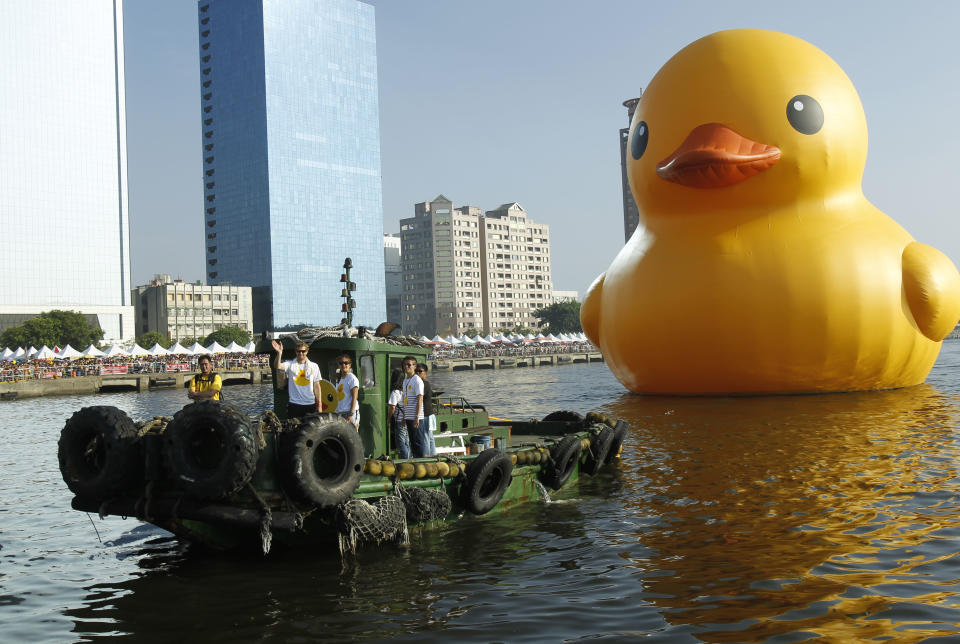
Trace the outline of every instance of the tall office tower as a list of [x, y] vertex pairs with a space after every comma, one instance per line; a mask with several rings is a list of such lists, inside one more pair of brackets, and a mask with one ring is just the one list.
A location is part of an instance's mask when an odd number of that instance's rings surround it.
[[254, 331], [337, 324], [341, 321], [340, 277], [345, 257], [352, 258], [351, 280], [356, 282], [354, 323], [374, 326], [385, 319], [385, 304], [376, 45], [373, 6], [354, 0], [202, 0], [198, 4], [199, 28], [204, 211], [207, 283], [252, 285], [254, 293]]
[[631, 98], [622, 103], [628, 110], [628, 127], [620, 130], [620, 144], [622, 177], [623, 209], [625, 242], [629, 240], [639, 223], [639, 211], [629, 186], [627, 172], [627, 154], [629, 134], [629, 125], [632, 121], [636, 106], [641, 98]]
[[386, 301], [386, 319], [402, 325], [401, 303], [402, 287], [401, 240], [399, 234], [384, 234], [384, 257]]
[[533, 223], [519, 204], [510, 202], [486, 213], [476, 206], [453, 207], [452, 202], [442, 194], [432, 201], [416, 204], [414, 217], [401, 220], [402, 266], [403, 270], [402, 325], [407, 332], [430, 335], [459, 335], [467, 331], [492, 331], [512, 329], [517, 326], [537, 327], [538, 321], [533, 315], [534, 310], [552, 303], [552, 283], [550, 267], [549, 226]]
[[403, 269], [402, 318], [401, 324], [407, 332], [420, 334], [458, 334], [480, 327], [482, 308], [482, 281], [480, 237], [482, 210], [474, 205], [454, 209], [451, 201], [441, 193], [433, 201], [415, 204], [415, 217], [401, 220], [402, 265]]
[[19, 324], [42, 312], [57, 309], [77, 311], [97, 320], [107, 340], [130, 339], [134, 332], [130, 287], [122, 6], [117, 0], [93, 0], [72, 3], [53, 0], [11, 0], [4, 2], [0, 22], [0, 180], [0, 240], [0, 329]]
[[484, 276], [483, 327], [491, 332], [519, 327], [536, 328], [540, 321], [533, 315], [536, 309], [552, 304], [553, 285], [551, 276], [549, 226], [533, 222], [519, 203], [507, 203], [485, 213], [481, 230], [481, 246], [484, 260], [482, 270]]

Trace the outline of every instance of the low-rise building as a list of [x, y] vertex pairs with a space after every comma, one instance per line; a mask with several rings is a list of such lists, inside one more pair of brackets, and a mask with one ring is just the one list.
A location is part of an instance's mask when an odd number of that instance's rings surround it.
[[223, 284], [212, 286], [171, 279], [169, 275], [157, 274], [149, 284], [137, 287], [132, 292], [132, 299], [134, 304], [137, 336], [156, 331], [172, 340], [178, 341], [187, 338], [202, 338], [224, 327], [240, 327], [253, 334], [252, 289], [248, 286], [236, 286]]
[[553, 298], [553, 303], [567, 302], [572, 301], [579, 301], [578, 292], [574, 290], [554, 290], [552, 294]]
[[386, 306], [387, 320], [402, 325], [402, 310], [401, 303], [402, 287], [401, 240], [399, 235], [386, 233], [384, 237], [384, 255], [385, 277]]

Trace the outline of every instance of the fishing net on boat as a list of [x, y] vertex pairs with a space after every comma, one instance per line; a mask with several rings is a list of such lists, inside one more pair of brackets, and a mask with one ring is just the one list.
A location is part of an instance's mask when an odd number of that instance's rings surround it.
[[409, 522], [420, 524], [443, 519], [451, 511], [452, 505], [450, 498], [444, 491], [414, 487], [400, 489], [400, 495], [406, 507], [406, 517]]
[[325, 327], [309, 327], [302, 329], [295, 334], [298, 339], [309, 344], [320, 338], [332, 337], [341, 338], [358, 338], [392, 345], [421, 347], [426, 346], [415, 336], [395, 336], [391, 335], [377, 336], [374, 330], [364, 327], [348, 327], [344, 325]]
[[380, 498], [373, 504], [361, 499], [351, 499], [339, 505], [336, 510], [335, 521], [339, 534], [339, 543], [341, 555], [348, 552], [355, 553], [358, 543], [365, 542], [381, 543], [391, 540], [401, 543], [407, 543], [408, 539], [405, 504], [400, 497], [391, 495]]

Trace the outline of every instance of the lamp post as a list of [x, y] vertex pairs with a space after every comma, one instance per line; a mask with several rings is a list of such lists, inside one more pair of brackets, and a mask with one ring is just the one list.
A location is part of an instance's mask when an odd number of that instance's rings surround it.
[[345, 259], [343, 266], [344, 271], [341, 275], [340, 281], [344, 284], [340, 295], [345, 299], [341, 306], [341, 310], [346, 316], [341, 320], [341, 324], [345, 325], [344, 335], [346, 338], [348, 329], [352, 326], [353, 311], [356, 306], [356, 302], [352, 297], [352, 292], [356, 290], [356, 284], [350, 280], [350, 270], [352, 267], [352, 262], [349, 257]]

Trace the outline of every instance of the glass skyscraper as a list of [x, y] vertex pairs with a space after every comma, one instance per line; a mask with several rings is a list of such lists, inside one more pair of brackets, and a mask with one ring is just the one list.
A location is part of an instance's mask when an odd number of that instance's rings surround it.
[[107, 340], [131, 338], [134, 330], [130, 290], [122, 12], [120, 0], [86, 0], [77, 3], [54, 0], [5, 0], [0, 13], [0, 154], [0, 329], [20, 323], [42, 312], [57, 309], [78, 311], [97, 318]]
[[202, 0], [198, 2], [206, 263], [208, 284], [229, 283], [254, 286], [254, 327], [258, 331], [305, 325], [334, 325], [342, 319], [339, 279], [346, 256], [352, 259], [351, 280], [357, 283], [354, 323], [374, 326], [385, 319], [385, 300], [376, 43], [373, 7], [355, 0]]

